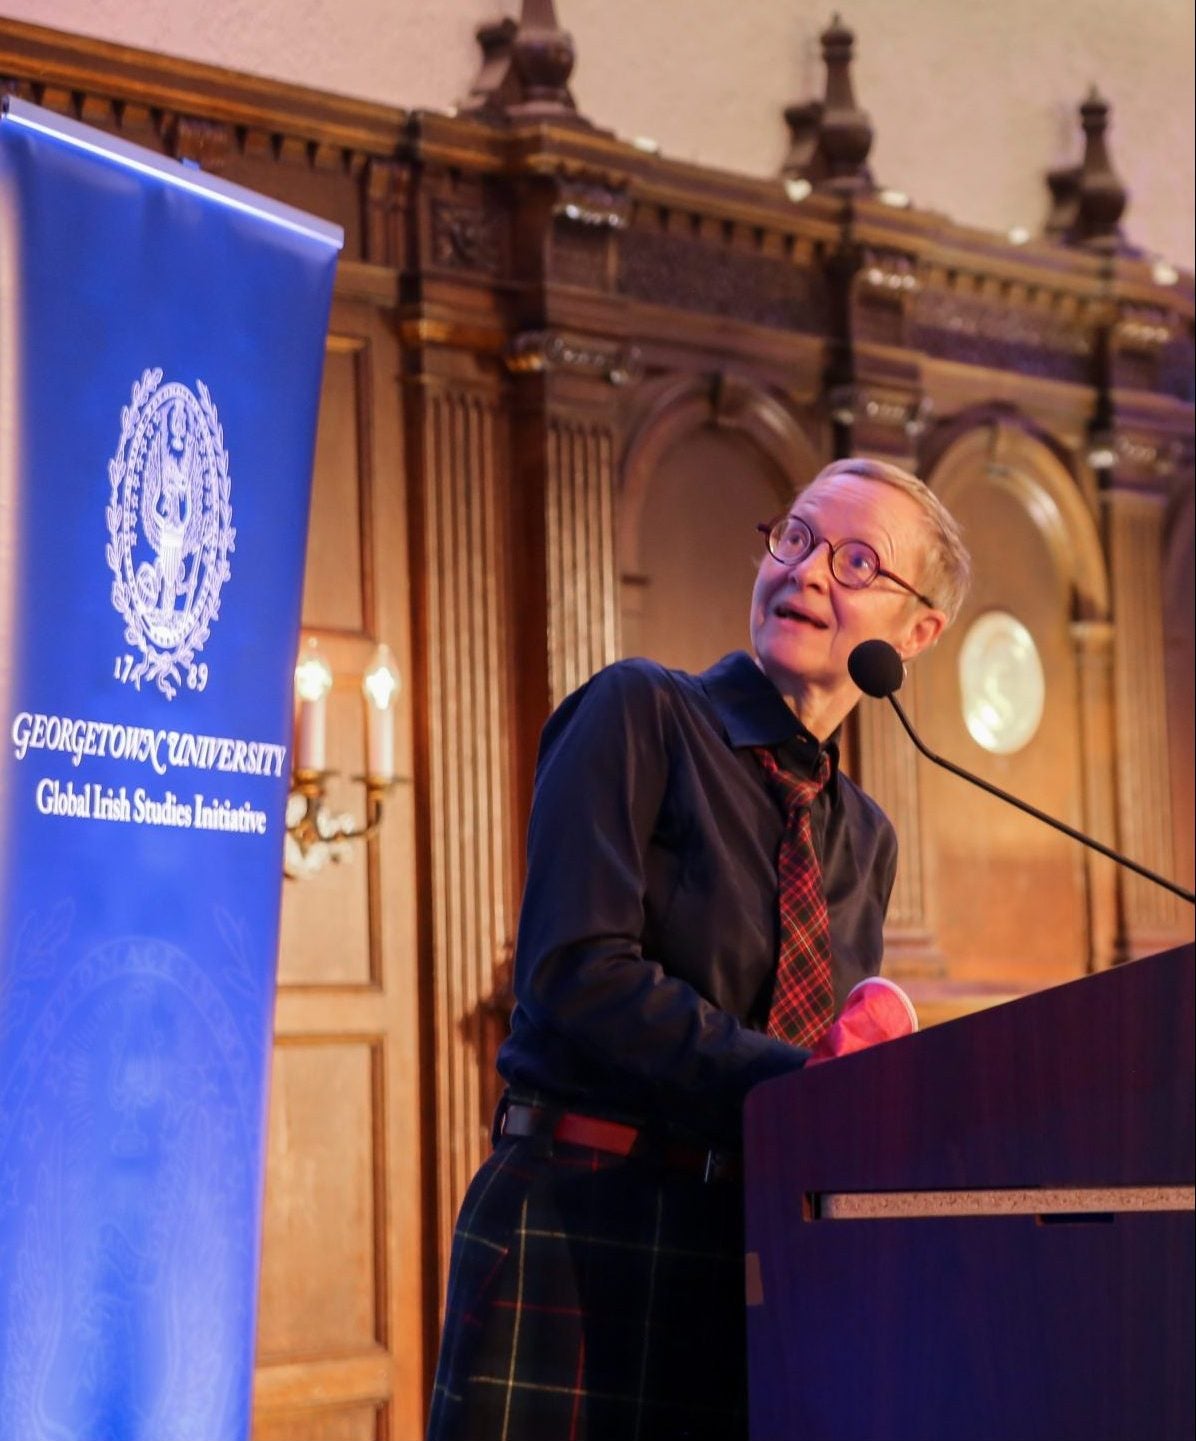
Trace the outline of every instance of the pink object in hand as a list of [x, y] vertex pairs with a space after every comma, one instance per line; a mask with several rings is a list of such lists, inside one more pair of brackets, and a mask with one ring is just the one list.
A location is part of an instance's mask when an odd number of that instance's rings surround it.
[[811, 1065], [915, 1032], [918, 1028], [917, 1014], [911, 1000], [899, 986], [881, 977], [870, 977], [858, 983], [849, 993], [839, 1016], [813, 1047], [806, 1065]]

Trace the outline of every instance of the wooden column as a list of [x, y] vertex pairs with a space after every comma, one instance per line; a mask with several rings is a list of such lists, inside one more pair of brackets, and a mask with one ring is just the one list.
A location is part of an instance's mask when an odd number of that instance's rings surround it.
[[551, 709], [620, 652], [618, 571], [615, 552], [615, 457], [618, 441], [617, 388], [635, 375], [636, 357], [626, 348], [610, 341], [555, 332], [523, 333], [513, 343], [508, 363], [516, 378], [512, 451], [516, 466], [517, 526], [513, 547], [520, 578], [521, 610], [518, 632], [518, 813], [530, 806], [533, 767], [539, 732]]
[[[880, 804], [895, 826], [900, 844], [898, 868], [885, 929], [886, 973], [894, 977], [940, 977], [946, 975], [946, 962], [935, 936], [922, 823], [921, 775], [924, 765], [888, 703], [864, 699], [857, 708], [855, 720], [861, 784]], [[917, 415], [921, 392], [917, 369], [865, 344], [857, 358], [857, 383], [850, 397], [851, 453], [916, 470]], [[883, 335], [890, 309], [899, 318], [910, 288], [902, 283], [912, 272], [905, 256], [868, 250], [855, 304], [856, 327], [865, 335]], [[912, 723], [917, 729], [917, 662], [899, 698]]]
[[[1116, 846], [1117, 816], [1114, 749], [1113, 686], [1114, 626], [1106, 620], [1073, 621], [1070, 628], [1076, 665], [1082, 775], [1082, 826], [1088, 834], [1107, 845]], [[1116, 863], [1084, 848], [1088, 920], [1088, 961], [1090, 970], [1104, 970], [1118, 959], [1118, 868]]]
[[466, 1186], [487, 1152], [492, 1103], [488, 1007], [513, 934], [511, 843], [508, 558], [506, 449], [496, 380], [486, 377], [469, 355], [431, 346], [407, 361], [408, 457], [412, 483], [412, 536], [418, 583], [414, 604], [423, 700], [418, 799], [426, 869], [421, 885], [421, 906], [431, 954], [431, 1041], [435, 1090], [434, 1177], [443, 1279], [451, 1228]]
[[[1167, 738], [1161, 582], [1163, 503], [1155, 493], [1115, 486], [1106, 495], [1106, 531], [1112, 581], [1115, 628], [1113, 657], [1116, 734], [1116, 770], [1119, 849], [1137, 862], [1171, 879], [1175, 872], [1170, 771]], [[1178, 943], [1186, 935], [1191, 913], [1162, 888], [1123, 870], [1120, 875], [1121, 929], [1118, 945], [1119, 959], [1144, 955]]]
[[553, 417], [549, 419], [545, 501], [548, 614], [548, 658], [551, 700], [556, 703], [619, 654], [617, 580], [614, 557], [613, 432], [608, 418]]
[[[900, 839], [898, 868], [885, 929], [886, 973], [893, 977], [937, 977], [945, 974], [945, 961], [937, 945], [929, 899], [929, 883], [925, 868], [921, 816], [920, 765], [916, 751], [887, 702], [863, 699], [857, 710], [860, 783], [890, 817]], [[902, 706], [917, 730], [917, 687], [907, 685], [901, 695]]]

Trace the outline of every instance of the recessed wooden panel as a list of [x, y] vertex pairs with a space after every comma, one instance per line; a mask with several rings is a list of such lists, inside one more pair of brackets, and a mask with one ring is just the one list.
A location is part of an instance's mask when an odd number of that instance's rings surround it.
[[748, 648], [750, 597], [764, 540], [753, 527], [777, 514], [794, 488], [758, 448], [736, 434], [709, 426], [695, 430], [668, 451], [654, 475], [643, 503], [638, 539], [641, 575], [623, 575], [623, 650], [625, 655], [642, 655], [693, 671], [702, 670], [731, 650]]
[[[368, 984], [374, 974], [369, 903], [369, 857], [365, 842], [350, 842], [341, 861], [327, 863], [317, 872], [283, 888], [278, 976], [280, 985], [319, 985]], [[327, 784], [327, 803], [331, 816], [348, 815], [355, 825], [364, 820], [364, 788], [351, 778], [364, 770], [364, 709], [358, 674], [339, 675], [327, 703], [328, 764], [336, 773]]]
[[1176, 867], [1173, 879], [1189, 889], [1196, 883], [1196, 829], [1192, 823], [1196, 805], [1196, 769], [1192, 750], [1193, 717], [1196, 712], [1196, 636], [1194, 632], [1194, 576], [1196, 572], [1196, 538], [1194, 534], [1194, 505], [1192, 478], [1189, 474], [1168, 519], [1163, 574], [1165, 662], [1169, 749], [1175, 807], [1173, 815]]
[[374, 1441], [378, 1434], [379, 1408], [372, 1405], [307, 1408], [301, 1410], [262, 1414], [254, 1418], [253, 1441]]
[[376, 1072], [374, 1047], [362, 1041], [326, 1042], [292, 1039], [276, 1044], [272, 1077], [258, 1347], [258, 1362], [363, 1349], [373, 1345], [378, 1331], [374, 1280], [377, 1270], [375, 1146]]
[[331, 335], [326, 353], [317, 435], [303, 602], [304, 626], [359, 632], [366, 627], [363, 555], [363, 494], [367, 460], [361, 434], [362, 384], [367, 369], [365, 343], [350, 337]]
[[[1070, 588], [1022, 498], [1005, 487], [977, 482], [951, 501], [972, 552], [976, 577], [964, 610], [933, 651], [918, 659], [914, 670], [921, 735], [935, 752], [1072, 826], [1083, 827], [1080, 728], [1076, 691], [1076, 658], [1069, 631]], [[937, 915], [937, 932], [951, 978], [1033, 989], [1080, 975], [1087, 969], [1088, 939], [1084, 908], [1083, 849], [1075, 842], [930, 763], [920, 762], [924, 843]], [[1008, 755], [991, 754], [974, 741], [964, 722], [959, 677], [959, 649], [972, 620], [994, 608], [1010, 612], [1028, 628], [1039, 651], [1047, 685], [1041, 727], [1024, 748]]]

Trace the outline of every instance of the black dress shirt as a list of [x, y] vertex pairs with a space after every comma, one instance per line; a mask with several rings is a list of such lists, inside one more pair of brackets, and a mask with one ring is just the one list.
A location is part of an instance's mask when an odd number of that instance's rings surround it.
[[[737, 651], [697, 677], [641, 659], [611, 664], [561, 704], [542, 733], [529, 835], [527, 877], [515, 956], [515, 1011], [497, 1066], [513, 1091], [545, 1093], [574, 1108], [661, 1126], [723, 1145], [738, 1139], [743, 1097], [757, 1082], [800, 1066], [808, 1053], [763, 1034], [778, 953], [777, 860], [784, 820], [751, 747], [772, 746], [786, 769], [812, 774], [820, 748], [749, 654]], [[881, 968], [883, 921], [896, 869], [896, 836], [882, 810], [837, 768], [837, 747], [831, 739], [832, 777], [814, 803], [812, 818], [829, 910], [836, 1006], [856, 982]]]

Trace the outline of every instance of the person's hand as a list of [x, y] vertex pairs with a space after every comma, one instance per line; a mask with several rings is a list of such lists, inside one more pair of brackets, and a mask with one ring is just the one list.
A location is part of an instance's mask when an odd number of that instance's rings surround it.
[[917, 1014], [910, 998], [898, 985], [881, 977], [870, 977], [858, 983], [849, 993], [839, 1016], [814, 1046], [805, 1065], [809, 1066], [915, 1032], [918, 1028]]

